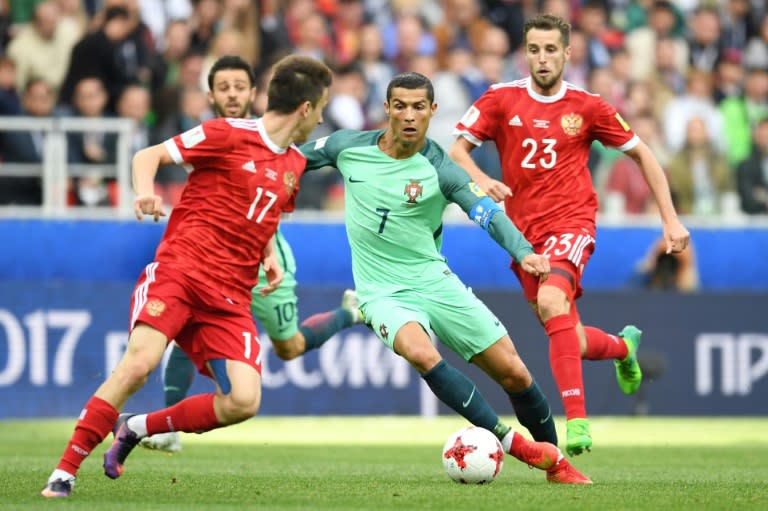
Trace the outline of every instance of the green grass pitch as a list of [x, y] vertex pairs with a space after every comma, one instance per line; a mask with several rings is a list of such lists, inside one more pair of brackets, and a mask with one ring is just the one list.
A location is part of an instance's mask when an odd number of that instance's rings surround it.
[[116, 482], [103, 476], [100, 459], [108, 443], [100, 445], [82, 467], [74, 493], [69, 499], [46, 500], [38, 495], [62, 451], [74, 424], [74, 420], [0, 421], [0, 510], [183, 510], [378, 510], [466, 510], [470, 511], [565, 510], [662, 510], [766, 510], [768, 501], [768, 418], [636, 418], [592, 417], [594, 451], [573, 459], [574, 464], [596, 482], [588, 487], [547, 484], [543, 471], [531, 470], [508, 455], [500, 477], [490, 485], [468, 486], [453, 483], [444, 472], [440, 458], [442, 445], [450, 433], [467, 424], [460, 417], [420, 418], [382, 417], [352, 418], [326, 417], [256, 418], [239, 425], [201, 435], [183, 435], [184, 450], [175, 456], [136, 448], [126, 463], [126, 474]]

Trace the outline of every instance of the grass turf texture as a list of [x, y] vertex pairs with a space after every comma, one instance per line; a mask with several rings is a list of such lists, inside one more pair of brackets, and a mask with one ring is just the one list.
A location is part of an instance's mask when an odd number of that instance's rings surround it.
[[94, 510], [324, 510], [542, 510], [768, 510], [768, 418], [592, 418], [594, 451], [571, 460], [596, 483], [588, 488], [547, 484], [543, 472], [529, 469], [509, 455], [496, 482], [483, 486], [467, 486], [453, 483], [444, 472], [440, 458], [442, 445], [450, 433], [466, 425], [460, 417], [443, 417], [435, 419], [382, 417], [370, 418], [303, 417], [299, 418], [257, 418], [236, 426], [200, 435], [183, 435], [183, 452], [172, 455], [136, 448], [127, 461], [125, 475], [116, 482], [105, 477], [101, 470], [102, 455], [112, 438], [100, 445], [83, 465], [72, 497], [48, 501], [38, 495], [70, 435], [75, 420], [0, 421], [0, 510], [38, 509]]

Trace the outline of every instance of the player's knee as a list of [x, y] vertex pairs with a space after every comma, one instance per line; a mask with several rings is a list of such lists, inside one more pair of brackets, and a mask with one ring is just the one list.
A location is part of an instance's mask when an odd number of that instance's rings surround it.
[[509, 366], [505, 372], [502, 375], [499, 382], [503, 389], [508, 392], [519, 392], [526, 389], [531, 385], [532, 377], [527, 368], [519, 357], [517, 357], [517, 361]]
[[121, 387], [127, 390], [134, 391], [142, 387], [146, 382], [150, 373], [154, 370], [154, 365], [151, 361], [143, 357], [134, 356], [124, 360], [117, 366], [111, 377], [117, 381]]
[[540, 293], [537, 302], [538, 314], [542, 321], [546, 321], [553, 317], [568, 313], [568, 302], [562, 293]]
[[230, 424], [241, 422], [250, 418], [257, 414], [260, 406], [260, 392], [250, 392], [244, 389], [242, 390], [233, 388], [231, 392], [225, 396], [222, 402], [221, 410], [223, 417], [220, 417]]
[[430, 344], [426, 345], [419, 343], [404, 346], [402, 350], [399, 354], [409, 362], [419, 373], [423, 373], [429, 370], [437, 364], [441, 359], [440, 355], [434, 347]]
[[304, 352], [303, 345], [301, 345], [293, 339], [289, 340], [272, 340], [273, 349], [275, 353], [281, 360], [288, 361], [296, 358]]

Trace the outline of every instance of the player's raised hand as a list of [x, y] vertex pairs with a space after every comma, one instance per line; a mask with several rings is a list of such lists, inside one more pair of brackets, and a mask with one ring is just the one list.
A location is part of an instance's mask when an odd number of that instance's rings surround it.
[[162, 196], [151, 194], [144, 195], [139, 195], [135, 198], [134, 205], [134, 211], [137, 219], [142, 220], [144, 215], [150, 215], [154, 217], [154, 221], [157, 222], [161, 216], [165, 216], [166, 214], [162, 205]]
[[674, 219], [663, 227], [664, 237], [666, 244], [666, 254], [682, 252], [688, 246], [690, 239], [690, 233], [676, 217], [675, 219]]
[[265, 255], [262, 261], [262, 265], [265, 271], [267, 278], [267, 285], [259, 289], [260, 296], [266, 296], [278, 288], [282, 281], [284, 274], [279, 262], [277, 255], [273, 250], [270, 253]]
[[532, 275], [542, 277], [546, 277], [550, 271], [550, 262], [548, 256], [533, 253], [524, 257], [520, 263], [523, 270]]
[[507, 185], [486, 175], [484, 176], [480, 176], [475, 182], [484, 192], [496, 202], [502, 202], [506, 197], [510, 197], [513, 195], [511, 190]]

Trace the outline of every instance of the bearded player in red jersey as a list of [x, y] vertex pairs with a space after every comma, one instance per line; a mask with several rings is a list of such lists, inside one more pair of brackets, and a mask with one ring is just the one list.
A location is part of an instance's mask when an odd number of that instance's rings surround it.
[[[556, 15], [543, 14], [530, 19], [524, 26], [524, 46], [531, 77], [517, 81], [493, 85], [470, 108], [453, 131], [458, 137], [449, 153], [495, 201], [505, 200], [506, 212], [532, 244], [536, 252], [550, 256], [551, 274], [542, 282], [524, 272], [513, 261], [512, 268], [520, 281], [525, 295], [548, 334], [550, 365], [565, 409], [567, 432], [566, 451], [572, 456], [591, 449], [592, 439], [586, 411], [581, 359], [595, 360], [614, 359], [619, 386], [626, 395], [636, 392], [643, 378], [636, 356], [641, 331], [629, 324], [616, 336], [581, 323], [575, 301], [582, 294], [581, 275], [594, 249], [598, 201], [586, 164], [592, 140], [620, 149], [638, 163], [658, 205], [667, 251], [673, 253], [684, 251], [689, 241], [690, 234], [677, 218], [664, 172], [647, 145], [640, 140], [617, 112], [597, 95], [585, 91], [563, 80], [563, 69], [570, 56], [570, 25]], [[503, 183], [490, 178], [471, 160], [470, 151], [487, 140], [494, 140], [500, 154]]]
[[[133, 160], [133, 183], [137, 195], [134, 207], [137, 218], [163, 216], [162, 198], [153, 192], [153, 180], [160, 164], [187, 164], [190, 168], [189, 180], [171, 216], [154, 260], [137, 281], [131, 303], [131, 330], [127, 350], [115, 369], [84, 407], [62, 457], [41, 493], [45, 497], [69, 497], [81, 462], [114, 430], [114, 442], [104, 456], [104, 474], [114, 479], [122, 475], [127, 456], [144, 436], [171, 431], [200, 433], [246, 420], [257, 412], [261, 401], [261, 351], [257, 332], [249, 307], [252, 289], [257, 283], [260, 264], [264, 265], [269, 282], [263, 293], [273, 290], [283, 278], [272, 241], [282, 212], [292, 211], [306, 159], [294, 144], [304, 142], [321, 121], [332, 78], [331, 71], [321, 62], [308, 57], [290, 56], [277, 63], [269, 86], [267, 111], [260, 120], [214, 118], [161, 144], [138, 151]], [[170, 339], [175, 339], [201, 372], [216, 381], [216, 393], [191, 396], [170, 407], [144, 415], [118, 415], [127, 399], [142, 386], [159, 363]]]

